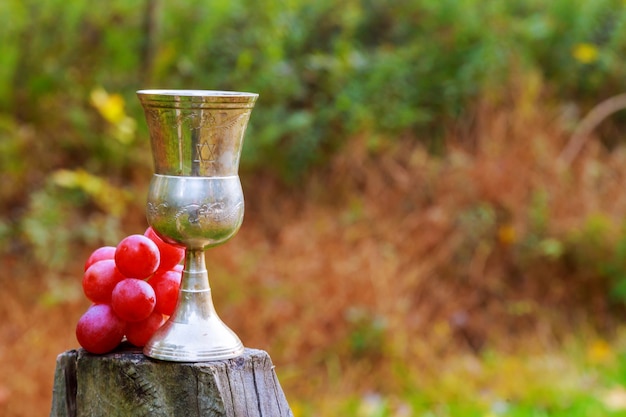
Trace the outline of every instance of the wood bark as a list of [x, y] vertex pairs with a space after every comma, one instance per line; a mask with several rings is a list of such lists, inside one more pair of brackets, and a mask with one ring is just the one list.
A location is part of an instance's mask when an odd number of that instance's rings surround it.
[[159, 361], [148, 358], [137, 349], [126, 347], [105, 355], [92, 355], [82, 349], [67, 351], [57, 357], [50, 417], [166, 417], [179, 416], [194, 417], [293, 417], [276, 375], [269, 355], [262, 350], [246, 349], [244, 355], [233, 359], [210, 362], [184, 363]]

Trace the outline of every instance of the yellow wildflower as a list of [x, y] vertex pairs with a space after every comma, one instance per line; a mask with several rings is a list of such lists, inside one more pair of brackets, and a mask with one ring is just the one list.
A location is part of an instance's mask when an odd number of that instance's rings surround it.
[[505, 245], [510, 245], [516, 242], [517, 236], [515, 228], [512, 224], [504, 224], [499, 227], [497, 232], [499, 241]]
[[126, 206], [126, 202], [130, 200], [130, 196], [125, 190], [118, 188], [111, 184], [105, 179], [91, 174], [81, 169], [75, 170], [59, 169], [52, 174], [52, 181], [57, 185], [65, 188], [80, 189], [92, 198], [94, 202], [100, 206], [105, 212], [118, 216], [124, 212]]
[[90, 101], [93, 107], [99, 112], [102, 117], [110, 123], [113, 128], [114, 137], [122, 143], [127, 144], [133, 141], [136, 125], [135, 120], [125, 113], [125, 102], [122, 96], [118, 94], [110, 94], [101, 87], [97, 87], [91, 92]]
[[598, 60], [599, 56], [599, 50], [596, 45], [589, 43], [579, 43], [574, 46], [572, 52], [572, 56], [578, 61], [583, 64], [589, 64], [594, 62]]
[[113, 124], [120, 122], [125, 117], [124, 106], [125, 105], [124, 100], [119, 94], [110, 94], [101, 88], [96, 88], [91, 93], [91, 103], [107, 121]]
[[587, 354], [587, 358], [590, 363], [595, 364], [605, 363], [611, 359], [613, 355], [613, 352], [610, 345], [606, 341], [602, 340], [596, 340], [588, 347]]

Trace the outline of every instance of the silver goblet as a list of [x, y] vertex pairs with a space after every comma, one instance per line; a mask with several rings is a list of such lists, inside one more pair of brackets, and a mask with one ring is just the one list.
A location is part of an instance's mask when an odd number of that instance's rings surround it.
[[144, 354], [155, 359], [184, 362], [220, 360], [239, 356], [245, 350], [240, 340], [221, 320], [214, 309], [205, 261], [204, 251], [225, 242], [236, 234], [242, 224], [244, 213], [244, 201], [238, 170], [244, 134], [253, 107], [258, 95], [251, 93], [199, 90], [139, 90], [137, 94], [144, 110], [150, 133], [155, 172], [151, 181], [147, 204], [147, 220], [159, 236], [167, 242], [184, 246], [186, 250], [184, 268], [178, 302], [174, 313], [144, 347]]

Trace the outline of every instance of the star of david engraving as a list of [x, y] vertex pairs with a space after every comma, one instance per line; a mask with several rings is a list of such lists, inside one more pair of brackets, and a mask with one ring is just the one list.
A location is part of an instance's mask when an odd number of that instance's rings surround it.
[[205, 163], [212, 162], [216, 160], [216, 148], [217, 144], [213, 143], [208, 143], [205, 141], [196, 145], [197, 160], [196, 158], [193, 162]]

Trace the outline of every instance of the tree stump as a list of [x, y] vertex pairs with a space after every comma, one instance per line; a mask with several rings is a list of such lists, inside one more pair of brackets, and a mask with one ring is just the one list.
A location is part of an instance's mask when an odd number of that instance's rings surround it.
[[55, 373], [51, 417], [170, 417], [174, 416], [195, 417], [293, 417], [276, 375], [269, 355], [263, 350], [247, 349], [241, 357], [221, 361], [186, 363], [158, 361], [146, 357], [138, 349], [125, 346], [109, 354], [103, 355], [92, 355], [82, 349], [67, 351], [58, 356]]

